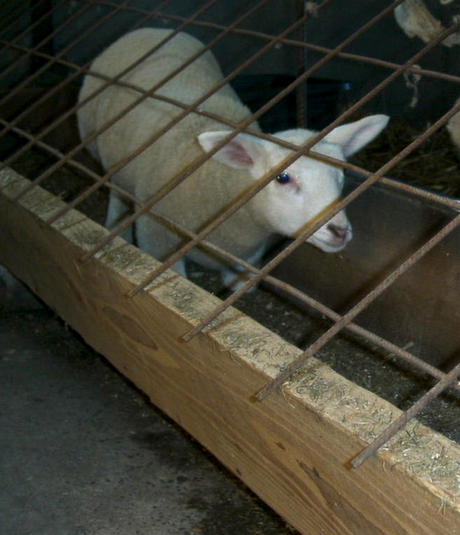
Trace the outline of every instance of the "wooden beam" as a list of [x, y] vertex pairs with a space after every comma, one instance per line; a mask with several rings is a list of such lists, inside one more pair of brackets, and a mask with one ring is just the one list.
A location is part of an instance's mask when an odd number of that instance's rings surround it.
[[286, 385], [261, 403], [253, 401], [253, 395], [300, 351], [234, 308], [227, 311], [205, 332], [186, 344], [179, 339], [220, 301], [169, 270], [133, 300], [125, 295], [158, 265], [154, 259], [118, 238], [86, 264], [78, 259], [108, 232], [73, 209], [49, 228], [41, 223], [63, 205], [62, 201], [37, 187], [15, 204], [12, 199], [29, 182], [9, 169], [0, 172], [0, 260], [114, 365], [151, 398], [152, 402], [187, 430], [274, 509], [304, 535], [458, 535], [460, 531], [460, 447], [415, 421], [393, 438], [386, 448], [356, 471], [349, 468], [349, 461], [400, 413], [395, 407], [348, 381], [314, 358]]

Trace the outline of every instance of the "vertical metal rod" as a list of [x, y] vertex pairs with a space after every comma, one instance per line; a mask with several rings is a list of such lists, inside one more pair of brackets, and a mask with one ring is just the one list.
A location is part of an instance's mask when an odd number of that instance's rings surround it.
[[[306, 128], [307, 124], [307, 81], [299, 85], [296, 92], [296, 104], [297, 128]], [[297, 74], [300, 75], [306, 70], [306, 49], [302, 47], [297, 50]], [[306, 12], [305, 5], [305, 0], [296, 0], [296, 4], [297, 18], [305, 17]], [[300, 41], [306, 41], [306, 25], [304, 22], [298, 31]]]

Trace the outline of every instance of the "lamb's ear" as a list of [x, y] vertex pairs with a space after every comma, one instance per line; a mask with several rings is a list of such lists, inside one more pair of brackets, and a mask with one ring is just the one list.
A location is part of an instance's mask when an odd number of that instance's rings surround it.
[[[239, 169], [249, 169], [253, 166], [255, 162], [262, 155], [262, 144], [254, 137], [244, 134], [238, 134], [213, 156], [213, 158], [231, 167]], [[205, 153], [211, 150], [226, 137], [230, 134], [230, 131], [217, 131], [215, 132], [206, 132], [199, 135], [198, 140]]]
[[347, 157], [352, 155], [374, 139], [386, 126], [390, 118], [385, 115], [373, 115], [352, 123], [343, 125], [336, 128], [325, 137], [324, 140], [333, 143], [341, 145], [345, 156]]

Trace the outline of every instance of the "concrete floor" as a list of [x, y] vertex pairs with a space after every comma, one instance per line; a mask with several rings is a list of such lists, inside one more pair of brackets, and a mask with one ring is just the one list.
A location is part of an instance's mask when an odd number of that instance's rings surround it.
[[20, 284], [8, 289], [0, 278], [0, 430], [0, 535], [110, 535], [249, 534], [279, 535], [296, 533], [234, 478], [195, 441], [149, 403], [147, 399], [69, 329]]

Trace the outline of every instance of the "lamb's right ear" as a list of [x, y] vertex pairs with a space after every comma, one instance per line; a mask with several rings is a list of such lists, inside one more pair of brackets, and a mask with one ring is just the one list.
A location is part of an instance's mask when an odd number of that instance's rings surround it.
[[[255, 137], [240, 133], [213, 155], [213, 158], [231, 167], [239, 169], [249, 169], [253, 166], [255, 162], [262, 154], [262, 145]], [[230, 131], [216, 131], [214, 132], [206, 132], [199, 135], [198, 140], [204, 151], [208, 152], [214, 148], [217, 144], [222, 142], [230, 133]]]
[[374, 139], [386, 126], [390, 118], [385, 115], [372, 115], [364, 118], [355, 122], [336, 127], [324, 139], [324, 141], [337, 144], [342, 146], [345, 157], [352, 155]]

